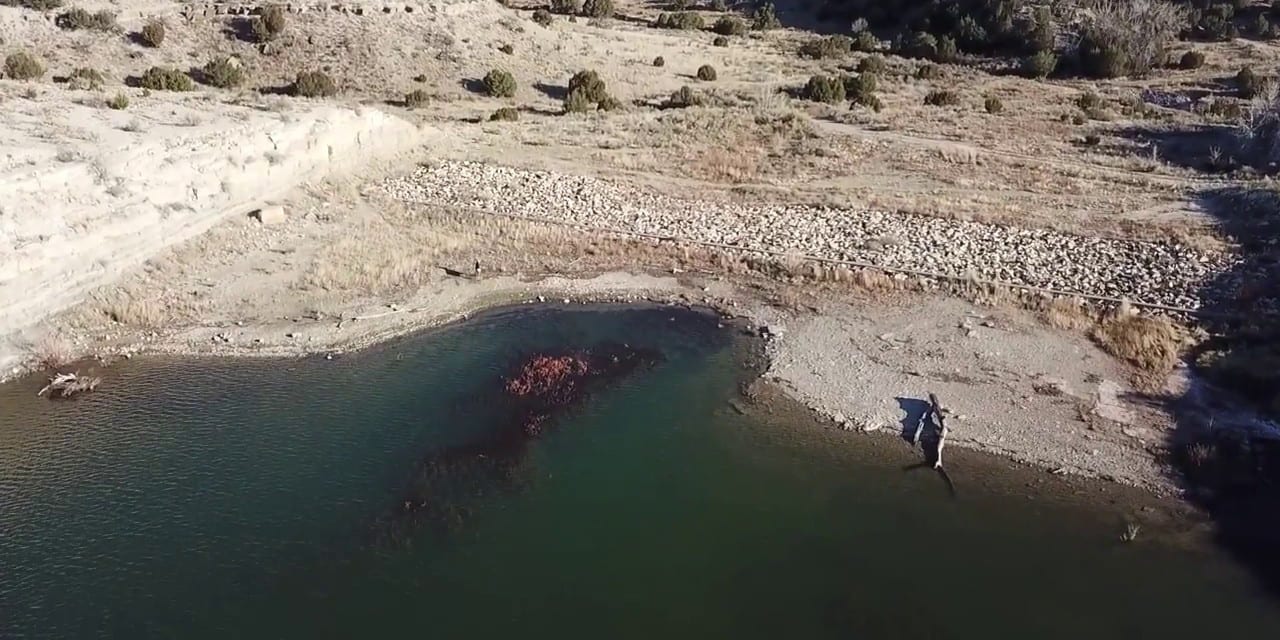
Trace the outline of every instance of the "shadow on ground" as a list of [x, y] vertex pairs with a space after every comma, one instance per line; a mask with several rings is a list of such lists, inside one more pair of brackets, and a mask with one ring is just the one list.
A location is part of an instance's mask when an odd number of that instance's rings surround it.
[[1280, 425], [1275, 421], [1280, 414], [1280, 286], [1280, 191], [1256, 185], [1212, 188], [1197, 194], [1200, 207], [1216, 220], [1223, 234], [1239, 244], [1240, 262], [1205, 285], [1201, 295], [1207, 313], [1202, 324], [1211, 336], [1187, 357], [1190, 363], [1187, 385], [1176, 394], [1164, 399], [1177, 423], [1169, 444], [1171, 468], [1189, 500], [1213, 517], [1216, 542], [1250, 570], [1270, 593], [1280, 598]]
[[1133, 143], [1128, 149], [1131, 153], [1153, 151], [1160, 161], [1174, 166], [1207, 172], [1221, 172], [1234, 168], [1237, 163], [1239, 142], [1235, 128], [1227, 125], [1204, 125], [1192, 127], [1166, 128], [1157, 126], [1137, 125], [1117, 131], [1118, 136]]

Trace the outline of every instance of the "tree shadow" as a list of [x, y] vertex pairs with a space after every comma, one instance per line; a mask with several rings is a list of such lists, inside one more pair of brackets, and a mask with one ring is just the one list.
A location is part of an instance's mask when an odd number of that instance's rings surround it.
[[141, 31], [134, 31], [126, 34], [126, 38], [131, 44], [148, 48], [151, 46], [144, 38]]
[[900, 437], [907, 442], [913, 444], [918, 440], [919, 430], [922, 426], [922, 419], [928, 411], [930, 406], [928, 402], [920, 399], [903, 397], [894, 398], [904, 413], [904, 418], [900, 421], [901, 427]]
[[294, 96], [294, 88], [293, 83], [287, 83], [282, 85], [266, 86], [260, 86], [255, 90], [261, 95], [267, 95], [290, 96]]
[[1161, 161], [1178, 167], [1207, 172], [1221, 172], [1229, 170], [1238, 165], [1236, 158], [1240, 157], [1239, 139], [1235, 128], [1225, 125], [1201, 125], [1175, 128], [1144, 125], [1135, 125], [1116, 131], [1117, 136], [1135, 144], [1118, 148], [1134, 153], [1141, 149], [1152, 150]]
[[[851, 22], [854, 16], [839, 2], [826, 2], [815, 5], [811, 0], [768, 0], [774, 6], [776, 18], [782, 27], [798, 29], [820, 35], [848, 35]], [[767, 3], [762, 0], [758, 2], [747, 2], [739, 3], [740, 12], [750, 25], [756, 7]]]
[[482, 78], [465, 78], [460, 81], [461, 86], [467, 91], [473, 93], [482, 95], [487, 94], [487, 89]]
[[252, 44], [258, 43], [258, 39], [254, 32], [254, 22], [255, 18], [249, 17], [237, 17], [227, 22], [222, 31], [225, 37], [229, 39]]
[[1252, 572], [1267, 591], [1280, 599], [1280, 421], [1280, 314], [1280, 192], [1259, 186], [1212, 187], [1197, 194], [1198, 206], [1215, 219], [1222, 233], [1237, 243], [1240, 255], [1236, 263], [1207, 282], [1199, 293], [1204, 305], [1200, 324], [1211, 336], [1189, 354], [1185, 382], [1179, 392], [1160, 399], [1176, 421], [1167, 443], [1171, 476], [1185, 491], [1186, 498], [1209, 515], [1215, 524], [1215, 542]]
[[536, 90], [542, 93], [553, 100], [562, 101], [568, 96], [568, 87], [563, 85], [559, 85], [542, 82], [536, 82], [531, 86]]
[[564, 115], [565, 111], [538, 107], [527, 105], [523, 105], [516, 108], [518, 111], [535, 115], [554, 116]]

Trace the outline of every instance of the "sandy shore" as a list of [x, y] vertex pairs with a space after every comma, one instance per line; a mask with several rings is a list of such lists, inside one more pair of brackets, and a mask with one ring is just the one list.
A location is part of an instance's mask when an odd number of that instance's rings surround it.
[[1165, 494], [1176, 489], [1152, 454], [1168, 437], [1169, 421], [1161, 412], [1128, 401], [1127, 370], [1084, 338], [1044, 327], [1023, 311], [982, 307], [956, 299], [907, 296], [873, 302], [850, 296], [830, 296], [811, 305], [780, 307], [772, 293], [753, 282], [697, 274], [657, 275], [612, 271], [590, 277], [556, 276], [530, 279], [507, 275], [444, 278], [397, 302], [360, 301], [319, 315], [283, 317], [273, 321], [226, 321], [184, 326], [163, 332], [121, 332], [95, 342], [90, 349], [108, 363], [116, 358], [148, 353], [281, 357], [348, 351], [407, 333], [467, 318], [481, 309], [516, 303], [617, 301], [709, 306], [769, 330], [768, 367], [762, 378], [825, 417], [833, 427], [866, 432], [872, 437], [896, 436], [912, 419], [920, 401], [930, 392], [939, 394], [952, 413], [952, 446], [998, 454], [1054, 472], [1107, 479]]

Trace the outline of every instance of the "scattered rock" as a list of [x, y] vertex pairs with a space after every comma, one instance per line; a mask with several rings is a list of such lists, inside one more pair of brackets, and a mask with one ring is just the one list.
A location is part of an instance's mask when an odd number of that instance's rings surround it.
[[[897, 212], [869, 211], [789, 204], [739, 204], [683, 199], [598, 178], [519, 169], [484, 163], [448, 161], [417, 169], [413, 174], [384, 181], [376, 189], [403, 202], [430, 204], [467, 202], [478, 209], [582, 227], [666, 236], [756, 250], [781, 251], [797, 255], [870, 263], [879, 267], [914, 270], [1046, 288], [1075, 293], [1119, 297], [1142, 302], [1199, 309], [1202, 284], [1217, 273], [1229, 271], [1239, 260], [1227, 252], [1202, 251], [1176, 242], [1150, 242], [1102, 237], [1084, 237], [1043, 229], [1021, 228]], [[912, 242], [888, 242], [886, 238], [913, 238]], [[897, 272], [893, 280], [908, 280], [907, 274]], [[949, 247], [944, 253], [933, 249], [939, 246]]]
[[249, 216], [264, 225], [273, 225], [282, 223], [286, 221], [285, 211], [283, 205], [271, 205], [254, 211]]

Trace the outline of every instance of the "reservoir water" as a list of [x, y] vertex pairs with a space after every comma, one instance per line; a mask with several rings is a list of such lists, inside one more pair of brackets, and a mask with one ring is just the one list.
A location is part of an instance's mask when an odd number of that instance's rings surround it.
[[[111, 367], [99, 392], [66, 402], [37, 400], [35, 379], [0, 386], [0, 638], [886, 638], [1257, 638], [1280, 629], [1280, 609], [1241, 568], [1215, 550], [1153, 533], [1126, 545], [1119, 540], [1130, 504], [1118, 493], [959, 451], [950, 464], [959, 491], [953, 499], [933, 473], [902, 470], [920, 456], [899, 439], [839, 432], [815, 424], [799, 412], [735, 410], [740, 384], [748, 379], [741, 336], [707, 314], [671, 308], [510, 308], [332, 360], [143, 359]], [[503, 426], [502, 380], [524, 359], [539, 352], [594, 347], [608, 341], [655, 349], [663, 359], [590, 393], [585, 401], [554, 417], [518, 453], [496, 460], [470, 446]], [[404, 496], [427, 462], [460, 451], [431, 475], [437, 518], [402, 519]]]

